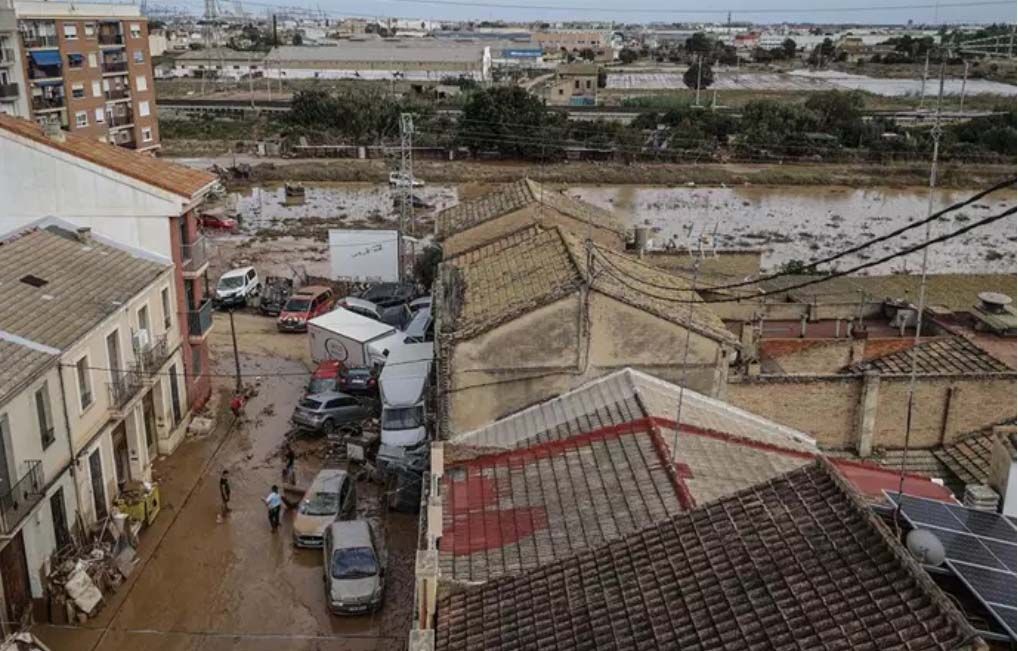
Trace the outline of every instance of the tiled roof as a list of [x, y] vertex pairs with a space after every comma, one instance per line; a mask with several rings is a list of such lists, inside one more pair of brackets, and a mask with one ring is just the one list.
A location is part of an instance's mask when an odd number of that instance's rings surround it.
[[[57, 355], [48, 353], [43, 350], [0, 338], [0, 406], [6, 400], [9, 395], [30, 381], [51, 364], [56, 363], [58, 359]], [[0, 287], [0, 297], [2, 297], [2, 287]]]
[[587, 270], [585, 244], [558, 228], [543, 230], [524, 229], [451, 259], [443, 264], [454, 269], [453, 278], [463, 293], [453, 292], [459, 297], [457, 308], [446, 311], [453, 318], [445, 327], [457, 338], [469, 338], [578, 291], [589, 280], [592, 289], [677, 324], [688, 325], [691, 329], [716, 340], [734, 343], [738, 340], [690, 288], [688, 281], [643, 264], [625, 255], [593, 244], [595, 263], [593, 274]]
[[975, 631], [887, 530], [825, 462], [820, 461], [687, 513], [683, 513], [604, 545], [526, 572], [447, 595], [439, 600], [435, 624], [435, 648], [441, 651], [541, 649], [555, 650], [630, 649], [766, 650], [835, 649], [958, 649], [975, 640]]
[[114, 145], [101, 142], [93, 138], [64, 133], [61, 141], [48, 137], [40, 126], [34, 122], [10, 116], [0, 113], [0, 132], [4, 131], [80, 158], [156, 187], [190, 199], [214, 183], [217, 178], [212, 174], [156, 158], [150, 155], [130, 150]]
[[[150, 284], [170, 267], [125, 250], [102, 243], [93, 237], [86, 243], [77, 240], [73, 232], [53, 226], [44, 229], [33, 228], [0, 242], [0, 300], [5, 308], [0, 311], [0, 331], [34, 342], [38, 346], [62, 350], [71, 345]], [[18, 376], [23, 380], [32, 374], [24, 364], [30, 360], [42, 365], [48, 360], [36, 355], [23, 354], [23, 358], [0, 355], [0, 376]], [[37, 287], [24, 281], [30, 275], [46, 283]]]
[[442, 239], [503, 215], [514, 212], [532, 204], [536, 203], [590, 225], [622, 233], [624, 228], [620, 221], [609, 212], [543, 186], [535, 181], [522, 180], [504, 185], [497, 190], [441, 211], [436, 217], [436, 237]]
[[855, 364], [846, 369], [850, 372], [862, 372], [874, 370], [882, 374], [907, 374], [911, 372], [913, 356], [915, 356], [917, 372], [921, 374], [959, 374], [1012, 372], [1009, 367], [964, 338], [956, 336], [928, 340], [911, 347]]
[[1002, 438], [1013, 452], [1016, 446], [1016, 437], [1013, 425], [1008, 433], [999, 433], [991, 430], [974, 433], [950, 445], [935, 449], [933, 454], [956, 475], [962, 484], [986, 483], [989, 476], [994, 444], [997, 440]]

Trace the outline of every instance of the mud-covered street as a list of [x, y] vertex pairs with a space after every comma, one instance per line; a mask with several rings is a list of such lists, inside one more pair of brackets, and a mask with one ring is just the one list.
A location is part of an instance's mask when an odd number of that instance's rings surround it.
[[[119, 651], [131, 649], [158, 651], [217, 651], [231, 649], [261, 651], [321, 651], [395, 648], [404, 642], [412, 606], [414, 552], [416, 545], [416, 516], [386, 512], [378, 507], [377, 488], [365, 480], [358, 482], [358, 515], [374, 523], [388, 556], [385, 605], [376, 615], [342, 618], [329, 614], [324, 594], [321, 551], [294, 548], [291, 541], [292, 512], [284, 511], [282, 526], [274, 534], [270, 529], [263, 500], [272, 484], [279, 483], [282, 462], [279, 451], [293, 406], [307, 381], [306, 337], [277, 334], [273, 320], [253, 314], [238, 314], [236, 320], [244, 381], [257, 386], [257, 394], [248, 402], [243, 418], [236, 422], [226, 407], [233, 386], [229, 320], [219, 313], [210, 340], [215, 358], [217, 428], [212, 434], [187, 440], [174, 454], [157, 462], [155, 473], [163, 494], [163, 508], [155, 523], [142, 533], [138, 565], [97, 617], [80, 626], [38, 626], [33, 631], [55, 651]], [[325, 462], [324, 441], [299, 438], [294, 447], [297, 454], [297, 484], [306, 486]], [[231, 472], [232, 512], [219, 524], [219, 476], [222, 468]]]

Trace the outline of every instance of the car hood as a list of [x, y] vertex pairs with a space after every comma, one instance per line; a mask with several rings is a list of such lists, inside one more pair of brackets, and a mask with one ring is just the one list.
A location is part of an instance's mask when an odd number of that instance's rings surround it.
[[424, 426], [416, 428], [399, 430], [394, 430], [382, 429], [381, 434], [381, 443], [388, 446], [397, 447], [408, 447], [416, 445], [426, 438], [426, 431]]
[[323, 535], [326, 528], [336, 520], [337, 515], [317, 516], [308, 515], [298, 512], [293, 522], [293, 529], [296, 534], [301, 535]]
[[331, 578], [330, 597], [333, 602], [340, 601], [346, 603], [354, 603], [370, 601], [375, 591], [380, 586], [379, 575], [356, 579], [341, 579]]
[[279, 318], [281, 320], [291, 320], [303, 321], [307, 320], [308, 316], [307, 312], [290, 312], [284, 311], [280, 313]]
[[235, 296], [240, 294], [243, 292], [243, 288], [229, 289], [224, 289], [216, 288], [216, 295], [221, 298], [226, 298]]

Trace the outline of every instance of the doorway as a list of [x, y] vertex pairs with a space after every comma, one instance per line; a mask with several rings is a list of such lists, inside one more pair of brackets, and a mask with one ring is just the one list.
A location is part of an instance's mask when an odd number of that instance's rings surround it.
[[108, 516], [108, 511], [106, 501], [105, 488], [102, 465], [101, 450], [97, 447], [89, 457], [89, 465], [94, 505], [96, 517], [97, 521], [104, 519]]
[[155, 412], [154, 400], [153, 396], [154, 390], [147, 393], [142, 400], [143, 410], [143, 417], [145, 432], [145, 439], [148, 452], [148, 457], [151, 462], [157, 455], [157, 436]]
[[50, 507], [57, 550], [62, 549], [71, 543], [71, 539], [68, 527], [65, 503], [64, 500], [63, 487], [59, 487], [50, 498]]
[[112, 433], [116, 478], [119, 490], [122, 492], [130, 478], [130, 461], [129, 448], [126, 430], [126, 422], [122, 421], [116, 427]]
[[31, 591], [23, 537], [23, 533], [20, 530], [0, 552], [0, 571], [6, 602], [6, 616], [12, 627], [17, 627], [31, 607]]
[[176, 365], [172, 365], [169, 369], [170, 392], [171, 398], [171, 405], [173, 417], [173, 427], [175, 428], [180, 422], [182, 415]]

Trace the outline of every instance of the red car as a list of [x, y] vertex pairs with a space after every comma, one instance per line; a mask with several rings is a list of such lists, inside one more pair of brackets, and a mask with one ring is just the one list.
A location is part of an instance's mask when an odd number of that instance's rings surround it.
[[212, 211], [201, 214], [199, 218], [202, 230], [215, 230], [233, 233], [237, 231], [239, 225], [237, 220], [224, 214], [220, 211]]
[[313, 373], [307, 389], [307, 394], [312, 395], [320, 393], [334, 392], [338, 391], [338, 382], [344, 369], [343, 363], [338, 360], [327, 360], [322, 362], [318, 365]]
[[312, 319], [331, 310], [333, 305], [333, 293], [330, 288], [322, 286], [307, 286], [302, 288], [288, 299], [280, 311], [277, 321], [277, 327], [280, 331], [289, 332], [303, 332], [307, 330], [307, 322]]

